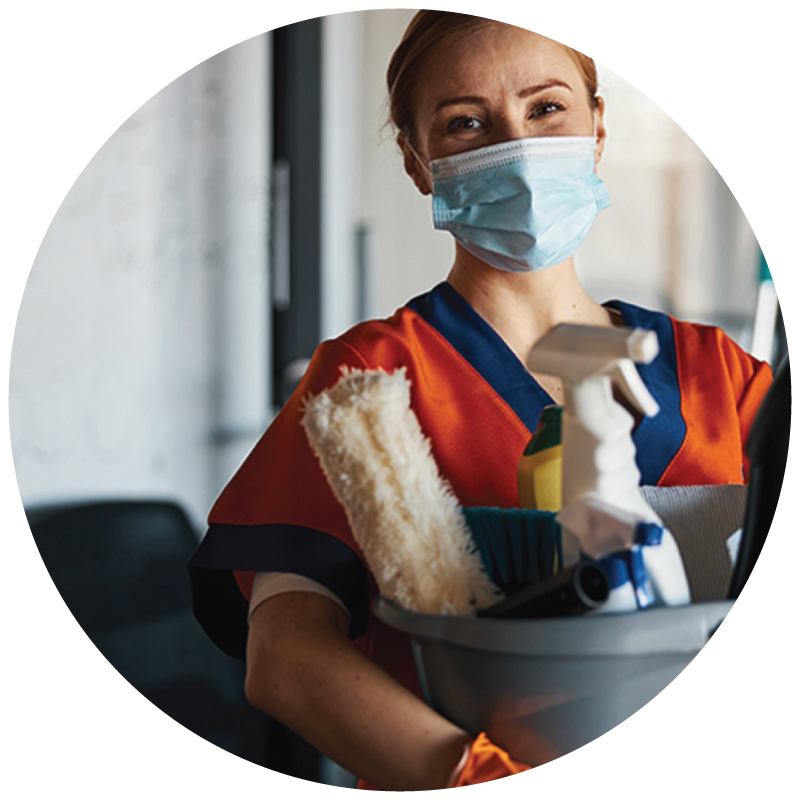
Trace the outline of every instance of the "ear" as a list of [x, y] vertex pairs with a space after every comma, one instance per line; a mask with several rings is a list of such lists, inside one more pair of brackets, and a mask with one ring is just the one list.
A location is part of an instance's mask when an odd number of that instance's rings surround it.
[[602, 157], [607, 136], [604, 120], [605, 104], [603, 98], [597, 97], [597, 106], [594, 111], [594, 117], [596, 133], [595, 167], [599, 163]]
[[422, 164], [415, 150], [409, 143], [405, 135], [401, 131], [397, 136], [397, 143], [400, 148], [403, 155], [404, 165], [404, 169], [414, 183], [417, 189], [424, 195], [428, 195], [432, 194], [432, 187], [429, 174]]

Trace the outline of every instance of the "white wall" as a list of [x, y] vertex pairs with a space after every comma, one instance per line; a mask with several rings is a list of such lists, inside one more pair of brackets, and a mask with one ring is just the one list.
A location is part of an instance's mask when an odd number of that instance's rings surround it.
[[323, 132], [322, 219], [321, 333], [323, 339], [338, 335], [358, 321], [356, 232], [359, 220], [362, 161], [361, 157], [362, 113], [361, 60], [360, 55], [364, 33], [362, 13], [353, 12], [325, 17], [323, 21], [322, 54], [322, 128]]
[[424, 291], [445, 278], [452, 263], [454, 248], [449, 233], [433, 231], [429, 199], [421, 197], [403, 170], [401, 158], [391, 130], [386, 124], [388, 109], [386, 102], [385, 72], [389, 59], [414, 11], [409, 10], [364, 11], [363, 90], [363, 149], [362, 218], [372, 231], [375, 274], [371, 314], [378, 316], [388, 315], [412, 297]]
[[177, 79], [133, 114], [105, 144], [76, 181], [49, 228], [33, 266], [20, 309], [12, 354], [10, 389], [12, 447], [21, 495], [26, 505], [65, 499], [108, 497], [168, 497], [183, 502], [199, 527], [213, 498], [266, 421], [267, 329], [266, 245], [267, 67], [264, 37], [258, 37], [209, 60]]

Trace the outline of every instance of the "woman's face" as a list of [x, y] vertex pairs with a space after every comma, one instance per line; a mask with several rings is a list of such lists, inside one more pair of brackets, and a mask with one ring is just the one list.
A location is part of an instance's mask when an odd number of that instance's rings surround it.
[[598, 136], [596, 157], [599, 161], [605, 134], [602, 122], [602, 100], [597, 110], [591, 106], [581, 71], [566, 49], [558, 43], [530, 31], [500, 23], [489, 23], [485, 27], [445, 42], [431, 55], [415, 93], [414, 112], [415, 139], [413, 153], [407, 143], [403, 143], [406, 169], [422, 192], [428, 194], [431, 190], [428, 172], [419, 162], [427, 165], [431, 160], [514, 139], [543, 136]]

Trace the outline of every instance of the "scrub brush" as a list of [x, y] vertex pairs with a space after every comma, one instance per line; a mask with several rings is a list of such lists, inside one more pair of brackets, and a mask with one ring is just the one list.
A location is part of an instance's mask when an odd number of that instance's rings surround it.
[[502, 595], [487, 576], [455, 495], [440, 475], [428, 442], [410, 405], [410, 384], [403, 369], [394, 372], [350, 370], [345, 367], [337, 385], [306, 401], [303, 423], [307, 436], [333, 492], [345, 510], [355, 539], [376, 579], [381, 594], [408, 609], [419, 613], [470, 615], [501, 600]]

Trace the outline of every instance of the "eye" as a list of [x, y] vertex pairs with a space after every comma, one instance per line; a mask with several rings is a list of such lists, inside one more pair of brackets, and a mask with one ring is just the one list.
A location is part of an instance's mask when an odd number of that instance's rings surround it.
[[542, 101], [533, 106], [529, 116], [532, 118], [537, 118], [551, 115], [559, 111], [563, 111], [564, 107], [562, 104], [554, 101]]
[[483, 124], [477, 117], [473, 116], [464, 115], [455, 118], [448, 122], [447, 127], [448, 131], [461, 132], [470, 132], [479, 130]]

